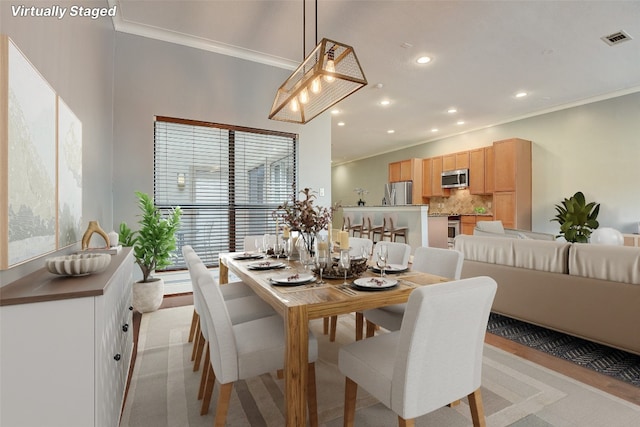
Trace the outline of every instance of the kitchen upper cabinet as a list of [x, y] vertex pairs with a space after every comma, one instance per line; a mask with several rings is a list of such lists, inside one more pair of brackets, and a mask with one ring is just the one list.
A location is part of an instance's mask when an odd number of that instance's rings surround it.
[[483, 194], [491, 194], [493, 191], [493, 147], [489, 146], [469, 151], [469, 188], [470, 194], [482, 195]]
[[494, 176], [495, 163], [494, 152], [493, 146], [484, 147], [485, 175], [484, 184], [485, 188], [484, 189], [485, 193], [490, 194], [494, 192], [495, 185], [494, 184], [495, 179]]
[[485, 150], [481, 148], [469, 151], [469, 188], [470, 194], [485, 194]]
[[530, 185], [531, 179], [531, 141], [514, 138], [506, 140], [494, 142], [493, 147], [494, 151], [495, 171], [494, 191], [514, 191], [526, 185]]
[[450, 154], [442, 156], [442, 170], [445, 171], [455, 170], [456, 168], [456, 155], [454, 154]]
[[531, 141], [514, 138], [506, 140], [494, 142], [493, 146], [494, 162], [494, 214], [497, 220], [501, 220], [505, 228], [519, 228], [529, 230], [531, 229], [532, 188]]
[[401, 162], [392, 162], [394, 163], [389, 163], [388, 168], [389, 172], [388, 181], [391, 182], [397, 182], [401, 181]]
[[460, 152], [455, 154], [455, 169], [468, 169], [470, 166], [470, 162], [469, 151], [463, 151], [465, 152]]
[[455, 153], [444, 155], [442, 157], [443, 171], [446, 171], [462, 169], [469, 169], [469, 154], [468, 150], [463, 152]]
[[432, 196], [432, 158], [427, 158], [422, 160], [422, 197], [428, 198]]
[[389, 182], [412, 181], [412, 204], [421, 204], [423, 195], [423, 184], [422, 159], [413, 158], [411, 159], [389, 163]]
[[410, 159], [397, 162], [389, 163], [389, 182], [412, 181], [414, 178], [416, 168], [415, 165], [415, 161], [420, 159]]
[[431, 158], [431, 170], [432, 182], [431, 180], [432, 187], [431, 196], [444, 196], [445, 192], [441, 185], [441, 177], [443, 169], [443, 157], [441, 156]]

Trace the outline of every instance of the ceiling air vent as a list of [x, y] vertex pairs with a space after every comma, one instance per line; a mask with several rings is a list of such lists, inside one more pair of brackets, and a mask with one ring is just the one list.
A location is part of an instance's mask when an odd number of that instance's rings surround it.
[[619, 44], [625, 41], [631, 40], [633, 38], [630, 36], [625, 32], [621, 30], [621, 31], [602, 37], [602, 40], [611, 46]]

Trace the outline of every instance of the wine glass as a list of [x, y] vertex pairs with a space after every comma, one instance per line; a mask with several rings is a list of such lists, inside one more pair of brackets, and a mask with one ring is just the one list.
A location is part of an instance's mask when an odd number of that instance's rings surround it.
[[264, 234], [262, 241], [262, 247], [265, 254], [268, 254], [270, 248], [270, 244], [271, 236], [268, 234]]
[[343, 285], [348, 285], [346, 278], [347, 278], [347, 274], [350, 268], [350, 255], [348, 250], [341, 250], [340, 253], [339, 264], [339, 268], [343, 270], [344, 274], [344, 280]]
[[385, 276], [385, 269], [388, 258], [388, 249], [386, 245], [381, 244], [378, 248], [377, 253], [377, 265], [379, 268], [381, 273], [380, 276], [383, 277]]
[[283, 252], [287, 259], [287, 261], [291, 261], [292, 245], [292, 239], [290, 238], [284, 238], [283, 247]]
[[368, 249], [366, 245], [363, 245], [361, 248], [361, 255], [365, 262], [369, 259], [370, 254]]
[[316, 252], [316, 264], [320, 274], [320, 281], [316, 284], [320, 285], [325, 283], [323, 280], [323, 272], [325, 268], [327, 268], [329, 261], [329, 257], [328, 250], [321, 249]]

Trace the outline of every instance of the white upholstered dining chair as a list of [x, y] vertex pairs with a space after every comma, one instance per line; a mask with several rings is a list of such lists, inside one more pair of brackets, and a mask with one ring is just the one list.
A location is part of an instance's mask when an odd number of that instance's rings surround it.
[[[285, 346], [285, 335], [283, 317], [275, 315], [251, 321], [234, 324], [231, 320], [229, 311], [220, 291], [220, 287], [215, 285], [212, 275], [204, 274], [201, 269], [197, 277], [197, 282], [202, 290], [204, 305], [201, 315], [206, 323], [209, 336], [210, 359], [203, 401], [203, 408], [208, 408], [216, 380], [220, 385], [214, 423], [215, 427], [224, 427], [234, 381], [246, 379], [284, 368]], [[315, 363], [318, 353], [318, 344], [313, 334], [309, 331], [308, 374], [307, 397], [310, 425], [314, 427], [318, 426], [315, 375]]]
[[[200, 318], [200, 314], [203, 309], [202, 294], [201, 288], [196, 280], [198, 273], [207, 274], [211, 276], [215, 286], [219, 287], [221, 292], [229, 286], [235, 286], [239, 283], [220, 286], [201, 260], [195, 252], [186, 254], [187, 263], [192, 281], [194, 304], [194, 309], [198, 314], [198, 320], [191, 360], [195, 361], [193, 371], [199, 370], [203, 352], [207, 346], [207, 334], [205, 330], [206, 325], [201, 322]], [[275, 314], [273, 308], [256, 295], [249, 288], [250, 294], [240, 294], [239, 291], [228, 298], [223, 297], [230, 313], [232, 323], [238, 323], [257, 319]], [[208, 356], [205, 354], [205, 367], [206, 365]], [[244, 283], [240, 283], [248, 288]]]
[[349, 237], [349, 252], [351, 257], [362, 257], [362, 248], [364, 247], [367, 252], [370, 258], [372, 252], [373, 246], [373, 240], [366, 238], [353, 237]]
[[[448, 278], [452, 280], [456, 280], [460, 279], [464, 258], [463, 253], [457, 250], [427, 247], [420, 247], [415, 249], [412, 267], [412, 271], [416, 271], [428, 273]], [[397, 304], [368, 310], [363, 313], [366, 320], [366, 336], [372, 336], [376, 325], [380, 326], [391, 331], [399, 330], [405, 310], [407, 304]]]
[[[349, 251], [350, 257], [361, 257], [364, 247], [370, 259], [373, 249], [373, 242], [371, 239], [367, 238], [349, 237]], [[325, 318], [324, 334], [329, 334], [330, 342], [334, 342], [337, 328], [337, 320], [338, 316], [331, 316], [329, 319]]]
[[[373, 249], [372, 259], [374, 263], [378, 260], [377, 250], [380, 245], [384, 245], [387, 246], [387, 264], [391, 264], [407, 266], [411, 255], [411, 247], [409, 244], [398, 242], [394, 242], [380, 241], [382, 242], [377, 242]], [[364, 323], [364, 316], [362, 312], [356, 312], [356, 340], [362, 335], [362, 328], [359, 327]], [[367, 334], [373, 334], [373, 329], [370, 332], [369, 328], [376, 328], [374, 324], [367, 324]]]
[[[225, 287], [222, 291], [224, 299], [232, 299], [251, 295], [255, 295], [255, 294], [248, 285], [240, 281], [225, 283]], [[195, 342], [194, 341], [200, 332], [199, 317], [196, 305], [194, 300], [194, 307], [188, 340], [187, 342], [194, 342], [194, 344], [194, 348], [192, 356], [192, 360], [194, 360], [197, 349], [197, 339]], [[192, 276], [190, 268], [190, 261], [195, 260], [202, 262], [201, 260], [191, 245], [184, 245], [181, 249], [184, 260], [190, 275], [190, 279], [192, 283], [192, 287], [195, 285], [193, 276]], [[195, 254], [195, 258], [191, 256]]]
[[373, 254], [373, 261], [377, 260], [377, 256], [376, 253], [379, 246], [383, 245], [387, 246], [388, 255], [387, 264], [396, 264], [404, 266], [408, 265], [411, 253], [411, 247], [408, 243], [396, 242], [381, 241], [376, 243]]
[[419, 287], [411, 293], [400, 330], [354, 342], [340, 348], [338, 361], [339, 369], [346, 377], [345, 393], [344, 426], [353, 426], [355, 418], [355, 406], [358, 384], [398, 415], [399, 426], [414, 426], [414, 419], [467, 396], [474, 427], [485, 426], [485, 421], [480, 389], [484, 340], [488, 318], [497, 287], [496, 282], [488, 277], [476, 277], [462, 280]]

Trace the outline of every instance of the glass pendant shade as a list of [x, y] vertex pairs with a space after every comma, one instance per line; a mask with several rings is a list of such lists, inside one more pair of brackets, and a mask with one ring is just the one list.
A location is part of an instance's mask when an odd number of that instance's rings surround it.
[[268, 119], [305, 124], [321, 113], [359, 89], [368, 84], [353, 48], [347, 45], [324, 38], [305, 59], [302, 63], [280, 87], [277, 93]]

